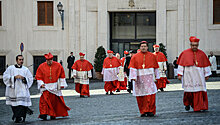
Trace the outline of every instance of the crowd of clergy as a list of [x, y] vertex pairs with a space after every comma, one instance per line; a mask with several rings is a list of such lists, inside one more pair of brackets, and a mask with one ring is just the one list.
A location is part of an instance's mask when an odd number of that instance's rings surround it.
[[[117, 92], [125, 90], [133, 94], [136, 98], [141, 118], [142, 117], [153, 117], [156, 113], [156, 101], [155, 101], [157, 90], [164, 91], [166, 84], [170, 83], [167, 79], [166, 75], [167, 65], [167, 58], [163, 53], [159, 51], [159, 45], [153, 45], [154, 53], [148, 52], [148, 44], [145, 40], [140, 43], [140, 49], [136, 50], [124, 51], [124, 57], [120, 59], [120, 55], [110, 50], [107, 51], [108, 57], [104, 58], [102, 73], [103, 74], [104, 88], [106, 95], [113, 95]], [[185, 107], [185, 110], [189, 111], [191, 107], [195, 111], [204, 111], [208, 110], [208, 100], [206, 86], [206, 82], [211, 74], [210, 62], [206, 55], [202, 50], [198, 49], [200, 39], [199, 39], [194, 36], [189, 37], [190, 44], [190, 48], [183, 51], [180, 55], [177, 61], [178, 67], [177, 74], [178, 72], [178, 79], [182, 81], [182, 86], [184, 89], [183, 103]], [[49, 115], [51, 120], [56, 119], [56, 117], [63, 117], [68, 116], [68, 112], [70, 109], [65, 103], [61, 90], [67, 87], [64, 70], [61, 64], [53, 60], [53, 55], [50, 53], [44, 55], [47, 60], [38, 67], [35, 78], [37, 81], [41, 95], [39, 103], [40, 119], [46, 120]], [[3, 80], [6, 86], [6, 104], [11, 106], [13, 113], [12, 120], [17, 123], [25, 122], [26, 114], [33, 115], [33, 111], [28, 107], [32, 105], [31, 102], [29, 89], [33, 82], [33, 77], [28, 68], [22, 65], [24, 58], [22, 55], [17, 55], [16, 60], [17, 64], [9, 66], [3, 74]], [[80, 58], [72, 66], [72, 73], [71, 77], [74, 78], [75, 90], [83, 98], [90, 97], [89, 88], [89, 80], [92, 76], [92, 71], [93, 67], [91, 63], [84, 58], [85, 54], [81, 52], [79, 54]]]

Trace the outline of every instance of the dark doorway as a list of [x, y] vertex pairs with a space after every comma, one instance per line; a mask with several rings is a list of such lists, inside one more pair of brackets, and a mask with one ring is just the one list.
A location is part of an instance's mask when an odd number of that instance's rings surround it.
[[[34, 67], [34, 75], [36, 75], [37, 68], [38, 68], [40, 64], [45, 62], [46, 60], [44, 56], [33, 56], [34, 61], [33, 59], [34, 64], [33, 69]], [[57, 56], [54, 56], [53, 59], [55, 61], [57, 61]]]
[[0, 75], [3, 75], [4, 71], [5, 73], [6, 65], [6, 57], [4, 56], [0, 56]]
[[149, 51], [153, 53], [153, 46], [156, 42], [156, 12], [122, 12], [118, 13], [110, 13], [110, 24], [111, 26], [110, 31], [110, 49], [114, 51], [116, 53], [120, 53], [121, 57], [123, 55], [123, 51], [126, 50], [135, 50], [139, 49], [139, 42], [142, 41], [147, 41], [149, 44]]

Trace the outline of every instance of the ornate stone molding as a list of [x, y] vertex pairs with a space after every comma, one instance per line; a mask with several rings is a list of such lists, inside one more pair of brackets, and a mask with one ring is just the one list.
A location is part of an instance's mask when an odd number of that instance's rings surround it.
[[5, 49], [1, 49], [0, 51], [0, 55], [6, 55], [12, 50]]
[[31, 55], [36, 56], [42, 55], [43, 56], [45, 54], [50, 52], [51, 53], [54, 55], [58, 55], [65, 50], [57, 50], [49, 49], [47, 50], [28, 50], [28, 51]]
[[129, 6], [131, 7], [135, 7], [135, 3], [134, 0], [129, 0]]

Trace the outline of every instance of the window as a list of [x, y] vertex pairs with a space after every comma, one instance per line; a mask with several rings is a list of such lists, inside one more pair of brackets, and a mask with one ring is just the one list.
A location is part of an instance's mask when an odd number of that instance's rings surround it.
[[[41, 63], [45, 62], [46, 60], [44, 56], [35, 56], [33, 57], [34, 61], [33, 60], [34, 63], [34, 67], [33, 65], [34, 71], [34, 75], [36, 75], [36, 73], [37, 69]], [[53, 61], [57, 61], [57, 56], [54, 56], [53, 59]]]
[[0, 26], [2, 26], [2, 2], [0, 0]]
[[213, 0], [213, 24], [220, 24], [220, 0]]
[[219, 55], [215, 55], [216, 57], [217, 69], [218, 70], [220, 70], [220, 56]]
[[148, 51], [153, 52], [153, 46], [156, 42], [156, 12], [118, 12], [114, 13], [110, 13], [110, 49], [114, 51], [115, 53], [119, 53], [122, 57], [124, 50], [137, 50], [139, 47], [139, 42], [145, 40], [143, 41], [148, 41], [148, 47], [149, 47]]
[[6, 65], [6, 57], [4, 56], [0, 56], [0, 75], [3, 75], [4, 71], [5, 73]]
[[38, 26], [53, 26], [53, 1], [39, 1], [37, 2], [38, 10]]

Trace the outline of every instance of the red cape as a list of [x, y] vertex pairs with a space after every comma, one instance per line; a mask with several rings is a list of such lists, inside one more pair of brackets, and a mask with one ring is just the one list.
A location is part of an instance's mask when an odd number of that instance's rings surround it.
[[113, 68], [121, 66], [121, 64], [120, 60], [115, 57], [112, 57], [111, 59], [108, 57], [107, 56], [104, 60], [103, 64], [103, 68]]
[[124, 56], [122, 59], [121, 57], [121, 61], [123, 67], [124, 66], [125, 58]]
[[177, 64], [183, 66], [192, 66], [196, 64], [195, 61], [196, 63], [196, 59], [198, 63], [197, 67], [204, 67], [211, 66], [211, 64], [208, 58], [204, 52], [201, 50], [199, 48], [197, 52], [193, 52], [191, 48], [188, 49], [183, 51], [180, 55], [178, 59]]
[[167, 61], [167, 59], [165, 55], [161, 52], [154, 52], [153, 54], [156, 56], [157, 62], [163, 62]]
[[[57, 82], [59, 78], [65, 78], [65, 73], [63, 68], [60, 63], [53, 61], [51, 66], [50, 66], [45, 62], [41, 64], [40, 65], [37, 70], [35, 78], [38, 80], [42, 80], [45, 83], [53, 83]], [[51, 67], [51, 72], [50, 70]], [[51, 77], [52, 79], [49, 78]]]
[[88, 61], [84, 59], [83, 61], [79, 60], [78, 60], [73, 64], [72, 69], [74, 69], [78, 71], [90, 71], [92, 68], [93, 70], [93, 68], [92, 64]]
[[[145, 64], [145, 69], [150, 68], [159, 68], [159, 66], [156, 59], [156, 56], [150, 52], [147, 52], [145, 53], [140, 52], [132, 56], [130, 63], [129, 68], [142, 69], [143, 69], [142, 65]], [[145, 54], [145, 63], [143, 63], [144, 57]]]

